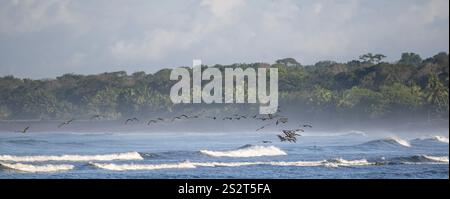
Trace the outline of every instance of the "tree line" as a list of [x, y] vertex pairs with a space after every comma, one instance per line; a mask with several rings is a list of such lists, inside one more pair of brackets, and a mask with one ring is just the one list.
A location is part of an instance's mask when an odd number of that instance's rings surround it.
[[[289, 107], [288, 111], [294, 112], [299, 111], [315, 114], [330, 114], [338, 116], [368, 118], [384, 118], [413, 115], [448, 119], [449, 111], [449, 71], [448, 54], [443, 52], [422, 60], [420, 55], [413, 53], [403, 53], [398, 61], [391, 63], [382, 60], [386, 57], [382, 54], [374, 54], [370, 53], [362, 55], [358, 59], [343, 63], [331, 61], [320, 61], [313, 65], [303, 65], [292, 58], [281, 59], [272, 64], [262, 63], [219, 65], [213, 66], [222, 70], [228, 67], [240, 67], [244, 69], [250, 67], [277, 67], [279, 71], [279, 98], [281, 107]], [[250, 105], [227, 105], [223, 104], [205, 105], [173, 105], [169, 96], [171, 86], [176, 82], [169, 79], [171, 69], [163, 69], [153, 74], [147, 74], [143, 72], [136, 72], [130, 75], [123, 71], [89, 75], [66, 74], [53, 79], [45, 79], [35, 80], [26, 78], [22, 79], [11, 76], [0, 77], [0, 120], [29, 119], [50, 120], [76, 117], [83, 118], [88, 118], [93, 115], [101, 115], [106, 119], [119, 119], [130, 116], [150, 116], [157, 113], [169, 113], [179, 111], [206, 109], [223, 113], [241, 111], [257, 111], [257, 107]]]

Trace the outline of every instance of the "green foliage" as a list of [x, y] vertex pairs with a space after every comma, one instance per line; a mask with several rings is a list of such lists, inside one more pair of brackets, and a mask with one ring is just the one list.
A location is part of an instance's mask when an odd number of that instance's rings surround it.
[[363, 112], [366, 117], [372, 118], [376, 118], [384, 116], [388, 111], [386, 104], [386, 99], [384, 99], [382, 94], [378, 92], [363, 88], [353, 87], [353, 88], [343, 91], [339, 100], [337, 106], [342, 113], [347, 111], [351, 113], [358, 112]]
[[359, 58], [361, 61], [373, 64], [377, 64], [381, 62], [385, 57], [386, 59], [386, 56], [382, 54], [378, 54], [366, 53], [368, 54], [361, 55]]
[[[280, 59], [273, 65], [263, 63], [223, 65], [215, 65], [222, 71], [228, 67], [256, 68], [261, 67], [277, 67], [279, 71], [280, 106], [288, 105], [294, 107], [292, 111], [302, 109], [310, 113], [327, 114], [331, 113], [362, 118], [380, 118], [403, 114], [427, 115], [431, 111], [431, 115], [448, 118], [449, 106], [448, 94], [449, 78], [448, 53], [441, 53], [422, 61], [419, 55], [412, 53], [403, 53], [401, 59], [395, 63], [381, 62], [385, 55], [369, 53], [360, 57], [361, 61], [354, 60], [346, 63], [339, 63], [331, 61], [322, 61], [315, 64], [303, 66], [293, 58]], [[0, 119], [55, 119], [75, 117], [88, 118], [95, 114], [100, 114], [110, 119], [116, 119], [127, 116], [151, 116], [158, 112], [164, 112], [175, 110], [169, 95], [171, 86], [176, 82], [169, 79], [171, 69], [163, 69], [153, 74], [147, 74], [143, 72], [136, 72], [130, 75], [123, 71], [93, 75], [86, 75], [66, 74], [55, 79], [41, 80], [21, 79], [10, 76], [0, 77]], [[228, 105], [221, 104], [217, 105], [177, 105], [176, 110], [183, 109], [193, 111], [202, 106], [211, 106], [221, 108], [219, 112], [240, 110], [242, 111], [257, 110], [257, 106]]]
[[449, 88], [444, 86], [435, 75], [432, 75], [429, 79], [428, 84], [426, 88], [426, 98], [428, 103], [433, 109], [439, 113], [446, 113], [448, 117], [449, 105], [449, 98], [448, 91], [449, 93]]
[[319, 87], [321, 86], [316, 86], [312, 91], [309, 97], [309, 100], [310, 104], [311, 104], [319, 108], [319, 109], [323, 109], [326, 108], [331, 105], [333, 98], [333, 93], [332, 91], [325, 88]]
[[405, 85], [398, 83], [388, 86], [383, 86], [381, 89], [381, 93], [383, 97], [387, 102], [391, 111], [396, 109], [401, 110], [413, 110], [421, 106], [423, 102], [423, 94], [420, 88], [416, 86], [409, 87]]
[[420, 55], [413, 53], [403, 53], [401, 57], [401, 58], [398, 63], [404, 65], [416, 67], [419, 67], [422, 62], [422, 57], [421, 59]]

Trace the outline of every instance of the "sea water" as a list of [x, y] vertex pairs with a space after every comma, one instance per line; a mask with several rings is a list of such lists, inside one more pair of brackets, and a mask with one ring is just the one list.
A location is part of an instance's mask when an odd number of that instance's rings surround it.
[[[105, 132], [101, 133], [77, 132], [32, 132], [23, 134], [14, 132], [1, 132], [0, 137], [0, 178], [108, 178], [145, 178], [154, 179], [179, 178], [183, 179], [210, 178], [226, 179], [231, 178], [264, 178], [279, 179], [292, 178], [296, 179], [317, 178], [364, 179], [397, 178], [403, 179], [418, 178], [449, 178], [449, 166], [448, 161], [449, 145], [447, 136], [428, 136], [416, 138], [384, 137], [369, 136], [362, 133], [334, 133], [310, 134], [301, 136], [296, 143], [280, 142], [276, 136], [276, 132], [232, 132], [222, 133], [166, 132], [162, 133], [152, 132]], [[263, 140], [271, 143], [262, 143]]]

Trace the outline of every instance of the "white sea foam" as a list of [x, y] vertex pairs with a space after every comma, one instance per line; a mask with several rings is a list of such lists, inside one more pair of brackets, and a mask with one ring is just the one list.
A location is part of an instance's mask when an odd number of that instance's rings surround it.
[[341, 158], [337, 158], [337, 159], [328, 160], [323, 163], [325, 167], [344, 167], [357, 166], [361, 166], [374, 165], [375, 163], [368, 162], [366, 159], [354, 160], [346, 160]]
[[449, 138], [448, 137], [440, 136], [434, 136], [434, 140], [435, 139], [440, 142], [449, 144]]
[[340, 158], [336, 159], [329, 160], [313, 161], [281, 161], [259, 162], [218, 162], [196, 163], [191, 163], [197, 166], [212, 166], [216, 167], [227, 166], [231, 167], [240, 166], [263, 165], [280, 166], [286, 166], [309, 167], [313, 167], [320, 166], [331, 167], [354, 166], [358, 166], [371, 165], [374, 163], [369, 163], [368, 161], [364, 159], [358, 160], [346, 160]]
[[423, 155], [423, 157], [432, 161], [445, 163], [449, 163], [449, 157], [447, 156], [431, 156]]
[[27, 164], [17, 163], [0, 163], [0, 166], [10, 169], [26, 172], [55, 172], [71, 170], [75, 167], [72, 165], [64, 164], [54, 165], [56, 164], [36, 165]]
[[67, 155], [53, 156], [55, 155], [47, 156], [43, 155], [29, 156], [22, 156], [4, 155], [0, 155], [0, 161], [24, 162], [32, 162], [55, 161], [71, 161], [75, 162], [80, 161], [101, 161], [124, 160], [143, 160], [142, 156], [137, 152], [128, 152], [124, 153], [103, 154], [99, 155]]
[[263, 162], [194, 162], [190, 163], [198, 167], [237, 167], [244, 166], [261, 165], [265, 163]]
[[138, 170], [149, 170], [170, 169], [179, 169], [196, 168], [196, 166], [188, 162], [183, 162], [183, 163], [163, 164], [115, 164], [89, 163], [92, 165], [99, 168], [109, 170], [117, 171]]
[[444, 136], [433, 136], [429, 137], [425, 137], [412, 140], [415, 142], [422, 141], [422, 142], [424, 141], [428, 141], [444, 143], [449, 144], [449, 138]]
[[449, 163], [448, 158], [449, 160], [448, 156], [439, 156], [421, 155], [412, 155], [414, 156], [398, 157], [397, 157], [389, 159], [388, 163], [392, 163], [407, 164], [447, 164]]
[[89, 163], [94, 166], [102, 169], [118, 171], [139, 170], [146, 170], [169, 169], [181, 169], [203, 167], [233, 167], [250, 166], [259, 165], [282, 166], [309, 167], [316, 167], [320, 166], [337, 168], [337, 167], [360, 166], [373, 165], [376, 163], [369, 163], [366, 159], [358, 160], [345, 160], [339, 158], [339, 159], [316, 161], [296, 161], [288, 162], [282, 161], [278, 162], [274, 161], [266, 161], [268, 162], [261, 161], [249, 162], [251, 161], [243, 162], [192, 162], [186, 161], [181, 163], [161, 164], [113, 164]]
[[248, 146], [246, 147], [242, 147], [238, 149], [234, 150], [224, 151], [219, 151], [201, 150], [200, 152], [206, 155], [212, 156], [215, 157], [250, 157], [269, 156], [273, 156], [288, 155], [284, 151], [274, 146]]

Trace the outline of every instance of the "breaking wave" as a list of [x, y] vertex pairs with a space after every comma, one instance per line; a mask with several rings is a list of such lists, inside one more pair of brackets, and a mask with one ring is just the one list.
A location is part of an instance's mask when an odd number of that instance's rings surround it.
[[287, 153], [282, 150], [281, 149], [274, 146], [264, 146], [250, 145], [246, 145], [244, 146], [239, 148], [235, 150], [223, 151], [219, 151], [201, 150], [200, 153], [211, 156], [216, 157], [251, 157], [270, 156], [274, 156], [287, 155]]
[[[232, 162], [192, 162], [188, 161], [176, 163], [150, 164], [127, 164], [101, 163], [89, 162], [89, 164], [97, 168], [114, 171], [147, 170], [176, 169], [191, 169], [201, 167], [231, 167], [254, 166], [258, 165], [262, 166], [266, 165], [270, 166], [289, 167], [319, 167], [336, 168], [343, 167], [366, 166], [374, 165], [397, 164], [448, 164], [449, 160], [448, 156], [438, 156], [417, 155], [413, 156], [391, 158], [387, 162], [383, 157], [383, 161], [369, 161], [365, 159], [348, 160], [340, 158], [312, 161], [254, 161]], [[54, 172], [72, 170], [75, 166], [64, 164], [56, 165], [52, 164], [40, 165], [36, 165], [17, 163], [0, 163], [0, 166], [6, 168], [26, 172]]]
[[405, 147], [411, 147], [410, 143], [407, 141], [400, 138], [394, 137], [390, 137], [388, 138], [380, 139], [367, 142], [361, 145], [364, 146], [389, 146], [394, 147], [398, 146]]
[[447, 156], [428, 156], [424, 155], [424, 157], [430, 160], [437, 162], [449, 163], [449, 157]]
[[52, 164], [40, 165], [36, 165], [17, 163], [0, 163], [0, 166], [9, 169], [11, 169], [24, 172], [55, 172], [72, 170], [75, 167], [72, 165], [64, 164], [56, 165]]
[[418, 163], [416, 164], [425, 163], [444, 163], [448, 164], [449, 162], [449, 157], [447, 156], [438, 156], [420, 155], [413, 155], [415, 156], [400, 157], [396, 158], [392, 158], [389, 162], [390, 163], [396, 163], [405, 164]]
[[183, 162], [185, 163], [164, 164], [115, 164], [89, 163], [92, 165], [98, 168], [109, 170], [117, 171], [138, 170], [149, 170], [170, 169], [179, 169], [196, 168], [196, 166], [188, 162]]
[[345, 160], [341, 158], [336, 159], [317, 161], [296, 161], [288, 162], [284, 161], [274, 162], [275, 161], [267, 162], [206, 162], [190, 163], [196, 166], [207, 167], [233, 167], [246, 166], [259, 165], [282, 166], [286, 166], [309, 167], [317, 167], [315, 166], [333, 167], [357, 166], [373, 165], [376, 163], [371, 163], [364, 159], [358, 160]]
[[419, 138], [412, 140], [412, 142], [417, 143], [440, 143], [449, 144], [449, 138], [444, 136], [434, 136], [430, 137]]
[[0, 161], [24, 162], [32, 162], [55, 161], [71, 161], [75, 162], [80, 161], [101, 161], [124, 160], [141, 160], [144, 158], [137, 152], [127, 152], [125, 153], [115, 153], [111, 154], [93, 155], [63, 155], [57, 156], [53, 155], [49, 156], [44, 155], [28, 156], [22, 156], [4, 155], [0, 155]]
[[90, 164], [98, 168], [109, 170], [118, 171], [141, 170], [147, 170], [170, 169], [185, 169], [201, 167], [233, 167], [250, 166], [259, 165], [282, 166], [311, 167], [315, 167], [319, 166], [336, 168], [339, 167], [362, 166], [371, 165], [375, 165], [375, 163], [371, 163], [364, 159], [358, 160], [346, 160], [340, 158], [336, 159], [319, 161], [308, 161], [280, 162], [215, 162], [194, 162], [186, 161], [181, 163], [161, 164], [113, 164], [91, 163]]

